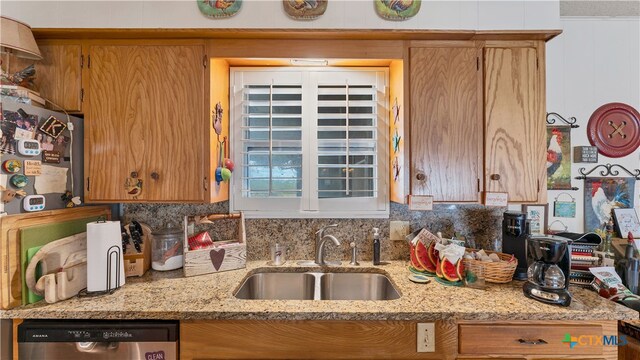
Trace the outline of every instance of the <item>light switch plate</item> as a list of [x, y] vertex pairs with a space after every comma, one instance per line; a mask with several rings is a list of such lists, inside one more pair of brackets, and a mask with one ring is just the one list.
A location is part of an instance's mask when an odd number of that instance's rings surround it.
[[405, 240], [405, 236], [409, 234], [409, 221], [390, 221], [390, 239], [393, 241], [401, 241]]
[[435, 352], [435, 323], [417, 323], [417, 352]]

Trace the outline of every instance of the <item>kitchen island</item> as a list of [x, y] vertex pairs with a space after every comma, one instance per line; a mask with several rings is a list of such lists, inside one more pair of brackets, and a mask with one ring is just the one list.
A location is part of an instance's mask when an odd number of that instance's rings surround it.
[[[265, 261], [251, 261], [245, 269], [184, 278], [181, 270], [163, 273], [151, 272], [140, 278], [128, 278], [125, 286], [110, 295], [91, 298], [75, 298], [54, 304], [41, 302], [0, 313], [3, 318], [26, 319], [175, 319], [181, 321], [181, 358], [299, 358], [303, 352], [312, 352], [307, 358], [379, 358], [474, 359], [500, 356], [532, 359], [573, 358], [617, 359], [617, 348], [600, 343], [571, 348], [562, 342], [564, 335], [597, 337], [617, 335], [617, 321], [638, 319], [638, 312], [601, 298], [593, 291], [572, 286], [573, 301], [570, 307], [548, 305], [525, 297], [522, 292], [522, 282], [514, 281], [508, 284], [489, 284], [485, 290], [446, 286], [434, 281], [428, 284], [416, 284], [410, 281], [407, 261], [393, 261], [386, 265], [373, 267], [369, 265], [329, 267], [320, 270], [338, 272], [374, 272], [387, 274], [400, 294], [400, 299], [375, 301], [291, 300], [241, 300], [233, 295], [247, 275], [267, 271], [290, 272], [319, 271], [317, 267], [299, 267], [294, 260], [280, 267], [269, 267]], [[434, 323], [435, 331], [435, 352], [416, 352], [416, 334], [420, 323]]]

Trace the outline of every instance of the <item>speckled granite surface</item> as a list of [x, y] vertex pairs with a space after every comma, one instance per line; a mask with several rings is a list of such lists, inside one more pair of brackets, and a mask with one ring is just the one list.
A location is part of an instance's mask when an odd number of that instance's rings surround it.
[[318, 320], [322, 319], [347, 320], [421, 320], [430, 321], [443, 319], [474, 320], [627, 320], [638, 319], [637, 312], [601, 298], [594, 292], [579, 288], [573, 288], [574, 301], [570, 307], [566, 308], [544, 304], [524, 297], [520, 281], [504, 285], [490, 285], [485, 291], [461, 287], [447, 287], [434, 281], [428, 284], [414, 284], [408, 280], [407, 262], [394, 261], [387, 265], [373, 268], [365, 266], [355, 267], [343, 266], [330, 269], [337, 271], [371, 271], [387, 273], [401, 294], [400, 299], [385, 301], [337, 301], [315, 300], [296, 301], [244, 300], [237, 299], [232, 295], [247, 274], [259, 271], [302, 271], [319, 269], [298, 267], [292, 260], [280, 267], [268, 267], [264, 261], [249, 262], [246, 269], [184, 278], [180, 270], [165, 273], [152, 272], [141, 278], [127, 278], [127, 284], [112, 295], [93, 298], [75, 298], [50, 305], [42, 302], [0, 313], [2, 318], [117, 319], [241, 319]]
[[[315, 232], [323, 226], [335, 223], [340, 226], [327, 232], [341, 240], [341, 247], [326, 246], [327, 259], [349, 260], [350, 256], [349, 242], [356, 241], [359, 250], [358, 259], [365, 260], [372, 260], [372, 227], [380, 228], [382, 237], [381, 248], [382, 260], [409, 260], [408, 247], [404, 241], [389, 241], [389, 221], [394, 220], [410, 221], [411, 231], [425, 227], [434, 232], [441, 231], [444, 236], [452, 236], [454, 231], [466, 236], [472, 247], [495, 250], [495, 239], [501, 247], [501, 224], [504, 208], [487, 208], [481, 205], [434, 205], [434, 211], [409, 211], [407, 206], [391, 203], [390, 219], [246, 219], [247, 251], [247, 260], [269, 260], [269, 247], [276, 242], [287, 245], [290, 250], [290, 258], [311, 258], [314, 251]], [[207, 205], [170, 204], [124, 204], [124, 221], [134, 219], [146, 223], [153, 228], [158, 228], [168, 221], [181, 222], [185, 215], [199, 215], [228, 212], [228, 202]], [[220, 224], [219, 236], [223, 239], [228, 234], [234, 232], [225, 227], [234, 224]]]

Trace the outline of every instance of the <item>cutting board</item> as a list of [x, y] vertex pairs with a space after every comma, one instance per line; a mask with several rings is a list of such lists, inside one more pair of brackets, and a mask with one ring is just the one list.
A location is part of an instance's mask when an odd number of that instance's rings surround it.
[[53, 241], [61, 239], [73, 235], [86, 232], [86, 224], [90, 222], [95, 222], [100, 217], [90, 217], [81, 219], [51, 224], [23, 228], [20, 232], [20, 245], [22, 250], [20, 254], [21, 258], [21, 267], [22, 305], [29, 304], [28, 299], [28, 290], [25, 279], [24, 274], [28, 265], [27, 260], [27, 250], [31, 248], [43, 246]]
[[110, 219], [111, 215], [111, 211], [109, 206], [83, 206], [69, 209], [51, 210], [30, 213], [11, 215], [0, 217], [0, 264], [2, 265], [0, 269], [0, 308], [4, 309], [8, 309], [21, 305], [21, 296], [20, 247], [20, 229], [27, 227], [48, 224], [98, 216], [104, 216]]
[[[43, 299], [43, 297], [35, 294], [29, 289], [27, 289], [27, 299], [26, 304], [34, 303]], [[26, 265], [28, 266], [31, 261], [31, 260], [36, 253], [42, 248], [42, 246], [38, 246], [36, 247], [28, 248], [27, 251], [27, 258]], [[41, 276], [41, 272], [40, 271], [36, 271], [36, 280]]]

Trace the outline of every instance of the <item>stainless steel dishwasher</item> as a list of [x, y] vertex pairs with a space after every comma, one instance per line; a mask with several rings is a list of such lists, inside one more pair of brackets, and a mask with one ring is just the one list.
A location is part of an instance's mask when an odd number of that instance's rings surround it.
[[134, 321], [80, 320], [26, 320], [17, 327], [19, 360], [99, 360], [169, 360], [178, 359], [179, 323], [175, 321], [154, 321], [138, 320]]

